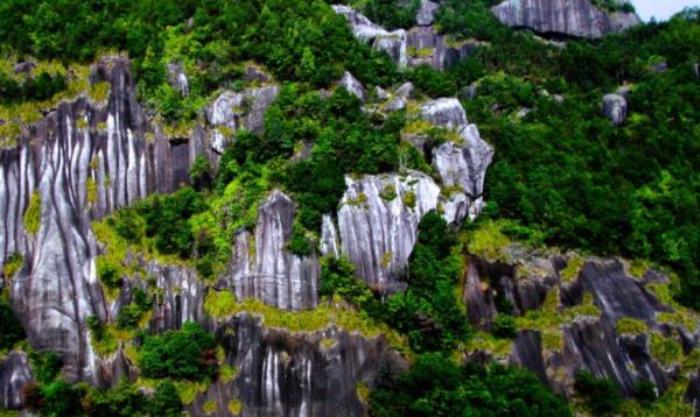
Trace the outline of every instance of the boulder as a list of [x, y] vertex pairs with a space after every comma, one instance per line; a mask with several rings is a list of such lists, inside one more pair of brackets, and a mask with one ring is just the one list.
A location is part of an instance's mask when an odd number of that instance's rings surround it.
[[24, 388], [33, 381], [30, 367], [28, 362], [27, 355], [23, 352], [12, 351], [7, 356], [0, 360], [0, 409], [8, 409], [13, 410], [22, 408], [24, 404]]
[[366, 92], [364, 87], [361, 82], [354, 77], [350, 72], [346, 71], [340, 81], [338, 82], [338, 86], [345, 89], [350, 93], [356, 96], [360, 101], [364, 102], [366, 98]]
[[410, 82], [406, 82], [400, 86], [396, 89], [395, 94], [400, 97], [406, 99], [412, 98], [414, 90], [414, 85]]
[[189, 89], [188, 80], [183, 68], [182, 64], [178, 63], [168, 63], [168, 79], [170, 84], [173, 88], [179, 92], [182, 97], [187, 97], [189, 94]]
[[525, 27], [545, 35], [565, 36], [587, 38], [599, 38], [609, 33], [620, 32], [641, 22], [635, 13], [616, 12], [612, 13], [601, 10], [594, 6], [590, 0], [505, 0], [492, 8], [492, 12], [503, 24], [513, 27]]
[[608, 94], [603, 97], [603, 103], [602, 114], [607, 118], [611, 120], [615, 125], [622, 125], [626, 120], [628, 112], [628, 104], [626, 99], [622, 95], [614, 93], [616, 94]]
[[430, 0], [422, 0], [416, 16], [416, 21], [417, 25], [422, 26], [429, 26], [433, 23], [437, 9], [440, 7], [439, 4], [434, 2]]

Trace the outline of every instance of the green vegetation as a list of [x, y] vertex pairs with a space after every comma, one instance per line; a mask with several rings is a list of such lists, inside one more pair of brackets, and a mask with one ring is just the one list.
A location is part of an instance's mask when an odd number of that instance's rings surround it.
[[225, 291], [209, 291], [205, 300], [205, 310], [209, 316], [216, 318], [224, 318], [246, 313], [260, 318], [265, 326], [272, 328], [281, 328], [293, 333], [302, 332], [318, 332], [333, 326], [343, 329], [349, 332], [356, 332], [369, 338], [373, 338], [382, 335], [392, 347], [405, 354], [410, 356], [410, 350], [405, 339], [390, 327], [367, 316], [364, 311], [359, 312], [345, 306], [337, 300], [323, 302], [316, 308], [312, 310], [288, 311], [275, 308], [254, 299], [249, 299], [237, 301], [232, 293]]
[[449, 417], [463, 415], [467, 409], [470, 416], [488, 416], [501, 415], [505, 416], [560, 417], [571, 416], [571, 412], [563, 399], [555, 395], [533, 375], [517, 368], [494, 365], [483, 367], [472, 365], [459, 366], [442, 355], [433, 353], [419, 356], [413, 366], [408, 372], [398, 375], [393, 374], [390, 370], [384, 370], [377, 389], [371, 392], [369, 400], [373, 416], [382, 417]]
[[10, 254], [9, 255], [3, 264], [2, 273], [2, 278], [6, 286], [9, 282], [14, 275], [21, 269], [24, 264], [24, 257], [19, 253], [15, 252]]
[[635, 336], [643, 334], [648, 333], [648, 326], [644, 321], [627, 317], [623, 317], [618, 319], [616, 325], [616, 330], [618, 334], [626, 336]]
[[185, 323], [181, 330], [167, 332], [162, 335], [146, 336], [139, 354], [139, 365], [145, 377], [154, 378], [163, 378], [170, 377], [178, 379], [201, 380], [213, 376], [217, 365], [215, 354], [215, 344], [213, 336], [196, 323]]
[[26, 231], [30, 234], [34, 235], [38, 232], [41, 225], [41, 205], [42, 207], [41, 196], [38, 191], [34, 191], [30, 198], [29, 204], [24, 214], [23, 222]]
[[622, 405], [622, 395], [619, 388], [616, 383], [608, 379], [602, 378], [598, 378], [589, 372], [585, 371], [577, 372], [575, 387], [577, 394], [583, 398], [589, 411], [596, 416], [604, 416], [615, 415], [619, 410]]
[[2, 298], [0, 298], [0, 328], [3, 330], [0, 333], [0, 352], [11, 349], [18, 342], [25, 339], [25, 333], [22, 325], [19, 321], [9, 304]]

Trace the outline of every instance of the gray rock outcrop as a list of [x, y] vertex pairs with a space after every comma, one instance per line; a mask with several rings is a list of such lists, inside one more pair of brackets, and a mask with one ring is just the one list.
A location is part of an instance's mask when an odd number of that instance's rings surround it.
[[346, 177], [347, 190], [342, 199], [338, 217], [339, 234], [341, 242], [341, 252], [349, 257], [355, 266], [357, 275], [365, 280], [371, 286], [381, 291], [393, 291], [399, 289], [400, 285], [396, 279], [405, 267], [416, 240], [417, 229], [420, 219], [429, 211], [437, 208], [441, 190], [430, 177], [420, 172], [409, 172], [404, 175], [395, 174], [374, 176], [368, 175], [358, 179]]
[[433, 23], [437, 9], [440, 7], [439, 4], [434, 2], [430, 0], [421, 0], [421, 3], [416, 15], [416, 21], [417, 25], [422, 26], [429, 26]]
[[318, 301], [317, 289], [320, 266], [315, 255], [301, 256], [290, 253], [286, 247], [292, 232], [294, 217], [296, 209], [293, 201], [282, 192], [274, 191], [260, 207], [257, 225], [253, 234], [246, 231], [237, 234], [229, 275], [224, 278], [225, 285], [235, 291], [238, 300], [253, 297], [278, 308], [296, 310], [315, 307]]
[[364, 87], [361, 82], [354, 77], [350, 72], [346, 71], [341, 79], [338, 83], [339, 87], [343, 88], [351, 94], [357, 97], [360, 101], [364, 102], [366, 98], [366, 91]]
[[446, 142], [433, 149], [433, 164], [440, 176], [443, 186], [449, 189], [460, 188], [463, 194], [453, 195], [456, 213], [453, 217], [458, 220], [468, 215], [472, 221], [480, 214], [483, 204], [483, 190], [486, 173], [494, 154], [494, 149], [481, 138], [477, 127], [473, 124], [469, 124], [464, 109], [459, 101], [453, 98], [442, 98], [424, 103], [421, 108], [421, 117], [435, 125], [456, 132], [460, 139], [460, 143]]
[[243, 128], [254, 133], [261, 133], [264, 126], [264, 115], [266, 110], [275, 100], [279, 92], [279, 86], [272, 84], [246, 89], [240, 92], [224, 91], [210, 104], [206, 111], [207, 120], [212, 129], [210, 142], [213, 150], [222, 155], [228, 145], [229, 135]]
[[[507, 261], [490, 261], [474, 258], [470, 261], [464, 283], [464, 298], [470, 321], [477, 326], [487, 327], [496, 315], [499, 305], [509, 304], [515, 317], [528, 317], [528, 313], [540, 309], [554, 309], [542, 312], [547, 318], [544, 328], [530, 327], [520, 330], [514, 341], [508, 361], [531, 370], [555, 390], [568, 395], [572, 394], [575, 375], [579, 370], [587, 370], [599, 377], [609, 378], [617, 383], [626, 395], [632, 395], [638, 381], [651, 381], [662, 393], [677, 376], [677, 368], [661, 362], [650, 347], [652, 337], [665, 337], [694, 345], [698, 344], [698, 331], [664, 321], [662, 314], [672, 312], [674, 307], [663, 304], [646, 285], [667, 282], [667, 278], [648, 271], [644, 277], [631, 278], [619, 260], [589, 259], [581, 262], [581, 267], [563, 279], [563, 271], [569, 261], [561, 255], [533, 254], [511, 247]], [[632, 331], [619, 327], [620, 319], [638, 323]], [[587, 296], [591, 304], [583, 309], [582, 304]]]
[[96, 104], [83, 97], [60, 104], [36, 124], [26, 129], [17, 140], [17, 146], [0, 150], [0, 264], [16, 251], [24, 257], [24, 265], [11, 282], [11, 302], [25, 328], [33, 348], [58, 352], [65, 363], [64, 373], [69, 380], [98, 381], [98, 361], [91, 348], [85, 321], [89, 315], [107, 319], [109, 312], [97, 277], [95, 259], [100, 253], [89, 223], [155, 192], [170, 193], [189, 180], [189, 167], [201, 146], [193, 141], [171, 143], [157, 126], [151, 126], [136, 99], [127, 59], [111, 58], [93, 67], [91, 78], [92, 82], [107, 81], [112, 89], [106, 103]]
[[[389, 349], [383, 338], [369, 339], [332, 328], [320, 332], [292, 334], [283, 330], [263, 328], [253, 317], [242, 315], [221, 324], [216, 331], [217, 341], [224, 347], [226, 354], [226, 363], [238, 370], [238, 377], [228, 382], [219, 381], [213, 385], [188, 408], [193, 416], [233, 417], [227, 406], [231, 400], [241, 400], [241, 417], [271, 417], [284, 416], [315, 417], [330, 416], [361, 417], [367, 414], [366, 406], [358, 395], [358, 383], [368, 387], [373, 386], [378, 370], [387, 367], [404, 367], [403, 361]], [[217, 403], [217, 411], [210, 413], [204, 410], [204, 405], [208, 400]]]
[[601, 10], [594, 6], [590, 0], [506, 0], [492, 8], [492, 12], [503, 24], [513, 27], [525, 27], [542, 34], [588, 38], [599, 38], [609, 33], [620, 32], [641, 22], [635, 13], [617, 12], [609, 12]]
[[370, 43], [375, 49], [384, 51], [401, 67], [405, 67], [407, 54], [406, 33], [402, 28], [391, 32], [372, 22], [365, 16], [348, 6], [342, 5], [332, 5], [333, 9], [336, 13], [345, 17], [351, 26], [354, 36], [364, 42]]
[[621, 125], [626, 121], [628, 112], [628, 103], [624, 96], [614, 93], [616, 94], [608, 94], [603, 97], [602, 114], [616, 125]]
[[25, 353], [12, 351], [4, 359], [0, 360], [0, 409], [20, 409], [24, 403], [24, 387], [33, 380], [27, 357]]
[[482, 44], [475, 41], [464, 41], [454, 42], [449, 40], [446, 36], [438, 34], [435, 28], [430, 26], [439, 5], [429, 0], [423, 0], [417, 15], [418, 25], [408, 30], [400, 29], [391, 32], [372, 22], [365, 16], [348, 6], [338, 5], [332, 6], [335, 12], [345, 17], [349, 23], [356, 38], [369, 43], [377, 50], [385, 51], [399, 67], [429, 65], [436, 69], [446, 69], [466, 57]]

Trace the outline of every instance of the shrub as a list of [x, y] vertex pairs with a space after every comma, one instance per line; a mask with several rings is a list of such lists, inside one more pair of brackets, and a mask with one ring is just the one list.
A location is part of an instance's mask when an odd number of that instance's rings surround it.
[[8, 303], [1, 299], [0, 300], [0, 329], [3, 329], [0, 333], [0, 351], [10, 349], [18, 342], [26, 338], [23, 326]]
[[581, 371], [576, 374], [575, 390], [585, 400], [587, 408], [595, 415], [599, 416], [616, 414], [622, 404], [622, 396], [619, 388], [616, 383], [606, 378], [598, 378], [588, 371]]
[[215, 347], [216, 347], [213, 336], [196, 323], [189, 322], [184, 324], [181, 330], [169, 331], [162, 335], [154, 336], [147, 336], [144, 341], [139, 356], [139, 363], [144, 376], [152, 378], [165, 378], [169, 377], [179, 379], [200, 380], [213, 376], [216, 368]]
[[511, 316], [506, 314], [498, 314], [495, 319], [492, 325], [492, 332], [496, 337], [505, 338], [514, 338], [517, 334], [517, 328], [515, 319]]
[[400, 417], [404, 416], [447, 417], [466, 415], [477, 417], [495, 416], [544, 417], [564, 417], [572, 415], [563, 399], [555, 395], [532, 374], [519, 368], [494, 365], [483, 367], [474, 365], [458, 366], [451, 360], [440, 354], [433, 353], [417, 356], [414, 366], [404, 373], [397, 375], [391, 370], [384, 369], [379, 372], [377, 388], [369, 396], [370, 415], [380, 417]]

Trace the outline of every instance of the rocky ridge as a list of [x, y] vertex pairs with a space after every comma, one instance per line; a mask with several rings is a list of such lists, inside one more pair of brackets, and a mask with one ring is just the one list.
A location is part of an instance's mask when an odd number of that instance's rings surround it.
[[617, 11], [609, 12], [596, 7], [590, 0], [506, 0], [492, 8], [492, 11], [501, 23], [513, 27], [524, 27], [546, 35], [592, 38], [599, 38], [609, 33], [620, 32], [641, 22], [634, 12]]

